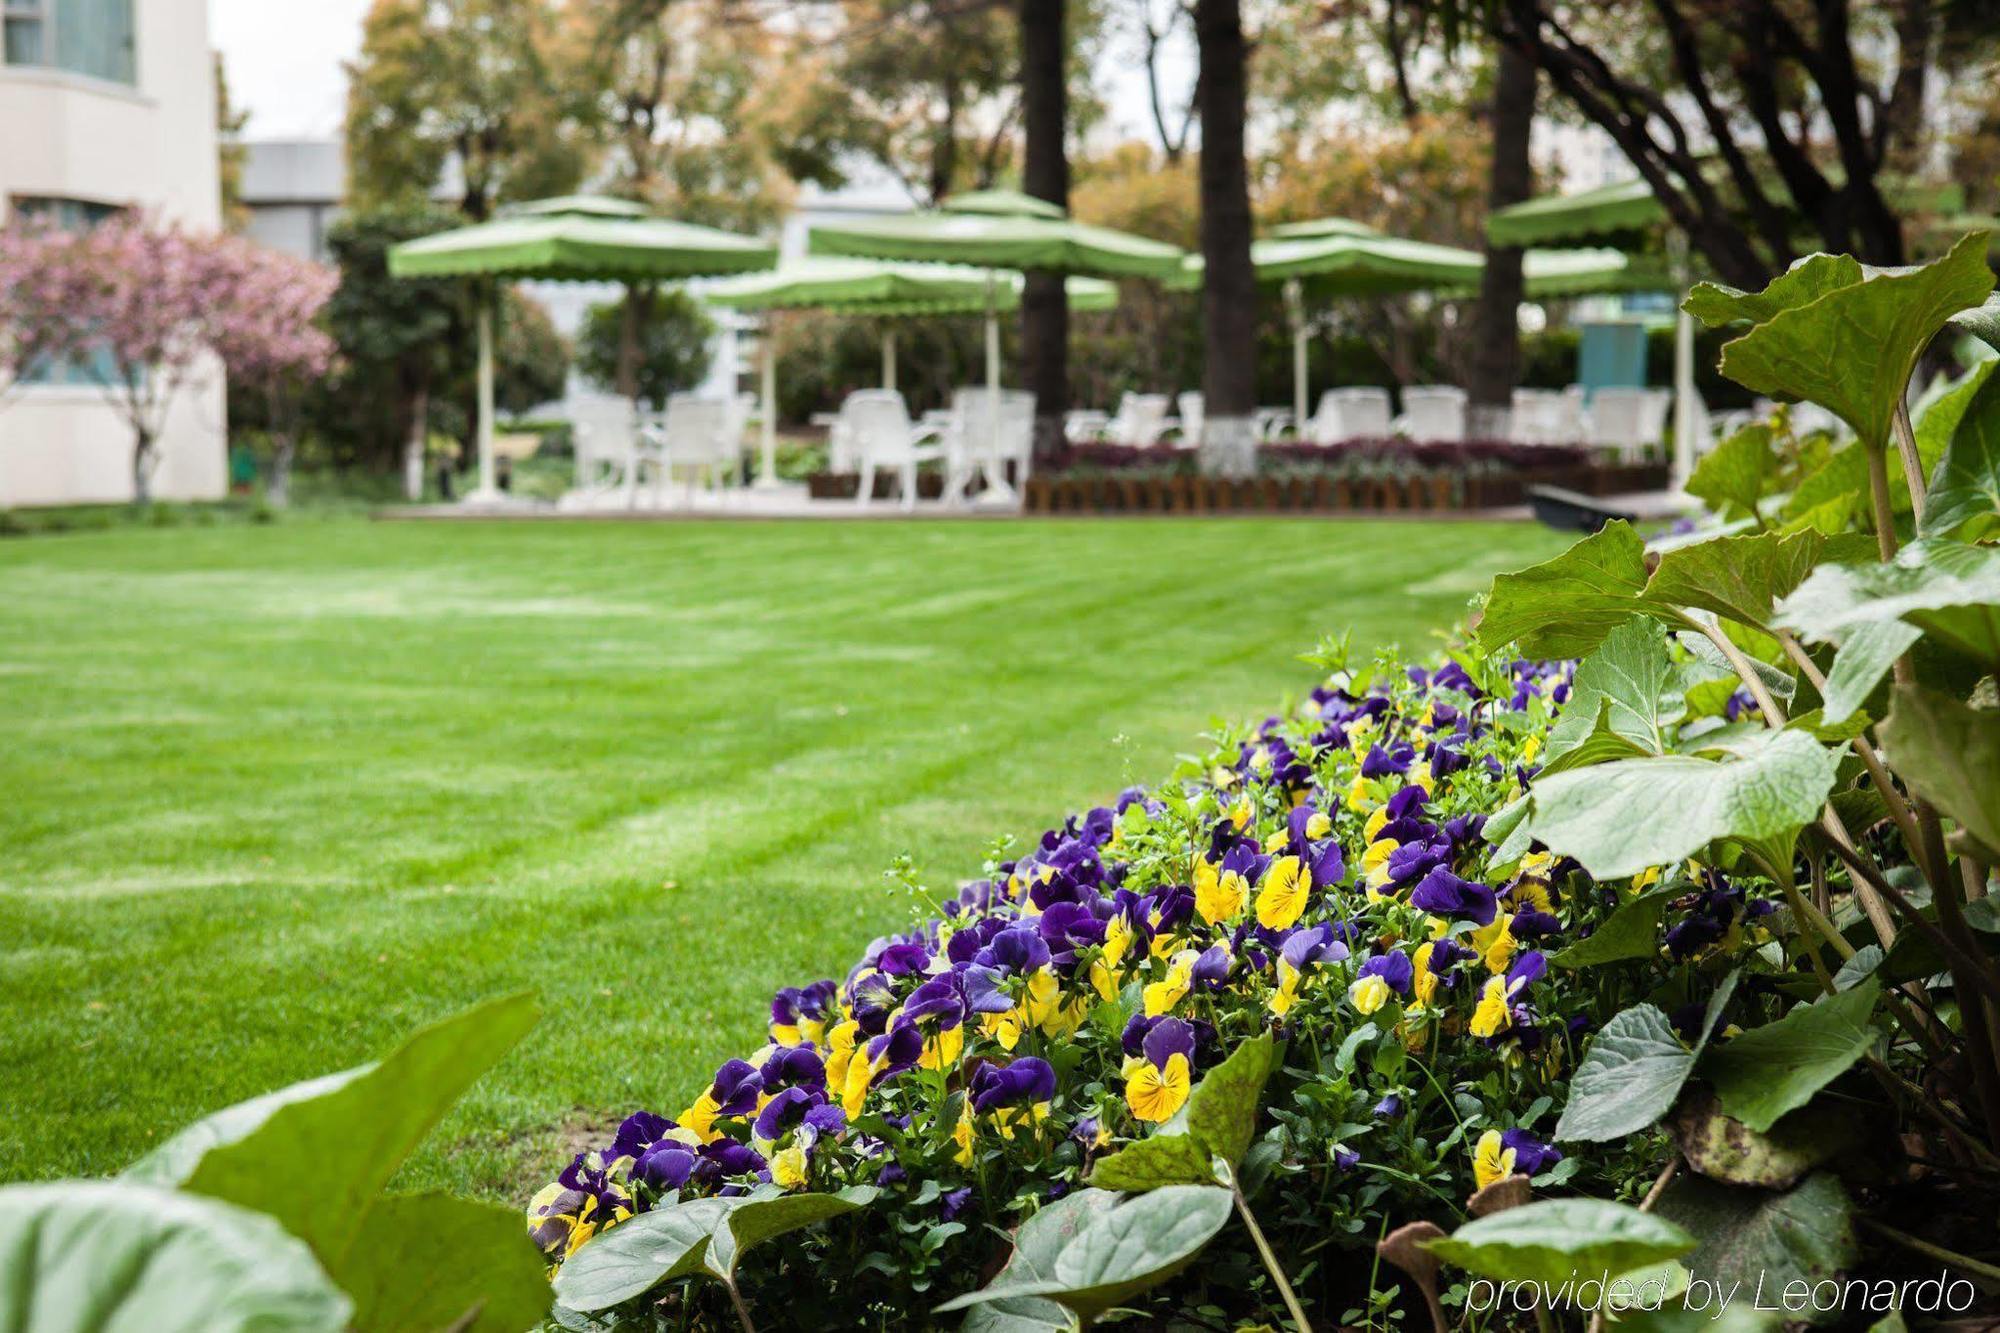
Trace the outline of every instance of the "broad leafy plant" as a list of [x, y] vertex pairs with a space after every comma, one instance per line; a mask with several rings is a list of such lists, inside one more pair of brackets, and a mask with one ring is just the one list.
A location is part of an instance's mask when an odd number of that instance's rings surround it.
[[[1650, 1002], [1607, 1016], [1571, 1082], [1557, 1140], [1612, 1145], [1665, 1129], [1674, 1146], [1650, 1205], [1702, 1239], [1689, 1264], [1735, 1275], [1764, 1262], [1795, 1276], [1827, 1275], [1855, 1259], [1860, 1241], [1843, 1160], [1857, 1137], [1908, 1146], [1945, 1184], [1905, 1221], [1872, 1212], [1860, 1227], [1872, 1239], [1990, 1272], [1953, 1248], [1978, 1230], [1952, 1202], [1958, 1186], [1984, 1196], [2000, 1158], [2000, 920], [1988, 895], [2000, 842], [2000, 719], [1992, 683], [2000, 656], [2000, 476], [2000, 401], [1991, 349], [1966, 340], [1971, 365], [1910, 401], [1916, 368], [1966, 335], [1994, 339], [1984, 234], [1924, 268], [1874, 272], [1843, 256], [1812, 256], [1756, 293], [1697, 286], [1686, 308], [1709, 323], [1742, 329], [1722, 350], [1722, 373], [1761, 393], [1827, 408], [1852, 435], [1799, 437], [1784, 413], [1725, 439], [1697, 468], [1688, 489], [1712, 508], [1714, 528], [1649, 547], [1618, 522], [1544, 565], [1496, 579], [1477, 631], [1485, 647], [1579, 657], [1575, 695], [1524, 798], [1486, 826], [1501, 859], [1543, 849], [1603, 879], [1684, 864], [1695, 879], [1722, 877], [1783, 904], [1752, 934], [1719, 921], [1693, 957], [1714, 980], [1705, 1014], [1690, 1034]], [[1655, 890], [1624, 901], [1595, 934], [1554, 957], [1557, 967], [1633, 972], [1650, 966], [1675, 896]], [[1877, 1174], [1857, 1186], [1901, 1204]]]
[[533, 1026], [539, 1015], [531, 995], [491, 1000], [417, 1032], [378, 1062], [294, 1085], [215, 1113], [183, 1130], [115, 1179], [11, 1186], [0, 1190], [0, 1285], [9, 1328], [33, 1330], [315, 1330], [384, 1333], [451, 1328], [456, 1333], [518, 1333], [539, 1323], [551, 1301], [544, 1270], [513, 1209], [431, 1193], [388, 1193], [390, 1179], [454, 1103]]

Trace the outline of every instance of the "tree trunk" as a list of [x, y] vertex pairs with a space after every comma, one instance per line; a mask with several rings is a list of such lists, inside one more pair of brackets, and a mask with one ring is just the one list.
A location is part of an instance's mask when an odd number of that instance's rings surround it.
[[653, 289], [650, 284], [628, 284], [621, 305], [620, 338], [616, 371], [616, 386], [618, 393], [636, 406], [640, 397], [641, 339], [645, 324], [650, 320]]
[[[1488, 241], [1474, 325], [1467, 389], [1475, 423], [1471, 433], [1475, 438], [1496, 436], [1520, 373], [1518, 308], [1523, 296], [1522, 251], [1519, 247], [1497, 247]], [[1488, 200], [1489, 214], [1529, 198], [1532, 182], [1529, 143], [1537, 92], [1537, 72], [1532, 62], [1515, 48], [1500, 46], [1491, 109], [1492, 156]]]
[[156, 462], [154, 443], [151, 431], [142, 425], [135, 428], [133, 459], [133, 497], [135, 506], [142, 507], [148, 506], [152, 499], [151, 481]]
[[[1024, 187], [1028, 194], [1067, 209], [1069, 200], [1069, 167], [1066, 153], [1065, 0], [1020, 0], [1021, 81], [1025, 136]], [[1034, 456], [1044, 460], [1059, 455], [1064, 445], [1063, 419], [1068, 407], [1068, 309], [1064, 277], [1061, 273], [1031, 272], [1025, 276], [1021, 306], [1021, 333], [1026, 387], [1036, 395]]]
[[1245, 155], [1245, 126], [1247, 115], [1246, 54], [1239, 0], [1197, 0], [1195, 23], [1199, 52], [1199, 100], [1202, 131], [1200, 162], [1201, 231], [1205, 270], [1203, 302], [1204, 347], [1202, 467], [1209, 472], [1240, 476], [1255, 468], [1255, 348], [1257, 293], [1251, 259], [1252, 226]]
[[403, 451], [404, 488], [407, 501], [414, 503], [422, 500], [425, 480], [425, 460], [428, 433], [427, 426], [429, 391], [428, 383], [420, 381], [413, 390], [411, 401], [411, 413]]

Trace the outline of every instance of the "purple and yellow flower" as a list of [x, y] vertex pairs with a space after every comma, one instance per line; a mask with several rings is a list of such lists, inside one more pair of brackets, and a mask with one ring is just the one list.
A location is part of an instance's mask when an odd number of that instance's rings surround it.
[[1551, 1167], [1564, 1156], [1560, 1151], [1520, 1129], [1498, 1130], [1489, 1128], [1478, 1140], [1473, 1151], [1474, 1180], [1478, 1188], [1482, 1188], [1516, 1174], [1532, 1177]]
[[1378, 1011], [1394, 996], [1406, 996], [1410, 993], [1414, 974], [1414, 967], [1409, 956], [1393, 949], [1365, 959], [1349, 988], [1348, 999], [1362, 1015], [1371, 1015]]
[[1186, 1101], [1192, 1086], [1192, 1062], [1195, 1046], [1193, 1027], [1180, 1019], [1165, 1018], [1152, 1025], [1143, 1038], [1140, 1056], [1127, 1063], [1125, 1101], [1135, 1119], [1155, 1124], [1171, 1118]]
[[1494, 1038], [1514, 1024], [1513, 1001], [1525, 988], [1544, 974], [1547, 965], [1541, 953], [1531, 950], [1522, 954], [1503, 976], [1492, 977], [1487, 980], [1468, 1028], [1471, 1035], [1481, 1038]]

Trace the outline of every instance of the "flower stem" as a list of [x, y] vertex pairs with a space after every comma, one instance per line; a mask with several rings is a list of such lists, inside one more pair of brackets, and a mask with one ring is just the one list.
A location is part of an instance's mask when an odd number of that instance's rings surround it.
[[1915, 519], [1921, 526], [1926, 504], [1926, 485], [1916, 442], [1906, 405], [1899, 398], [1893, 417], [1893, 430], [1910, 494]]
[[724, 1283], [736, 1314], [745, 1333], [757, 1333], [756, 1327], [733, 1279], [725, 1279]]
[[1233, 1169], [1228, 1172], [1228, 1184], [1237, 1210], [1252, 1238], [1266, 1268], [1277, 1287], [1298, 1330], [1302, 1333], [1310, 1333], [1311, 1325], [1297, 1296], [1287, 1278], [1239, 1187]]
[[1885, 562], [1893, 559], [1898, 548], [1891, 505], [1885, 452], [1883, 448], [1867, 444], [1864, 440], [1862, 446], [1866, 451], [1874, 519], [1880, 557]]

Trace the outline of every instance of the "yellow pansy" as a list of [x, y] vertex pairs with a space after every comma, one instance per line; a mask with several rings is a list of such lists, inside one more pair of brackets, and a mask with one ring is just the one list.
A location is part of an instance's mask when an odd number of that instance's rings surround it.
[[968, 1100], [953, 1133], [953, 1138], [958, 1150], [954, 1155], [954, 1160], [960, 1167], [971, 1167], [973, 1160], [974, 1127]]
[[1498, 914], [1491, 924], [1473, 931], [1468, 938], [1472, 946], [1479, 954], [1488, 970], [1497, 973], [1504, 972], [1512, 959], [1517, 942], [1510, 930], [1512, 915], [1503, 912]]
[[675, 1117], [680, 1125], [697, 1135], [703, 1144], [714, 1142], [720, 1135], [712, 1128], [720, 1108], [708, 1090], [704, 1090], [695, 1102]]
[[1368, 844], [1363, 853], [1361, 864], [1363, 885], [1375, 896], [1380, 896], [1381, 891], [1389, 885], [1391, 878], [1388, 862], [1390, 857], [1401, 845], [1396, 839], [1382, 839]]
[[859, 1116], [864, 1108], [866, 1096], [875, 1072], [874, 1066], [868, 1059], [864, 1051], [857, 1051], [854, 1057], [849, 1061], [841, 1093], [843, 1107], [850, 1118]]
[[1143, 991], [1144, 1012], [1147, 1017], [1156, 1017], [1169, 1011], [1187, 994], [1190, 987], [1192, 970], [1198, 955], [1194, 950], [1184, 950], [1173, 957], [1166, 977], [1160, 981], [1148, 984]]
[[1431, 1006], [1440, 978], [1428, 967], [1435, 948], [1434, 943], [1424, 943], [1413, 952], [1413, 995], [1419, 1005]]
[[1260, 926], [1272, 930], [1286, 929], [1296, 923], [1306, 907], [1311, 886], [1310, 874], [1298, 856], [1283, 856], [1271, 862], [1256, 901], [1257, 920]]
[[1139, 1060], [1128, 1074], [1124, 1099], [1135, 1118], [1144, 1122], [1159, 1123], [1171, 1118], [1186, 1101], [1190, 1091], [1191, 1075], [1187, 1058], [1177, 1051], [1169, 1056], [1164, 1070], [1145, 1060]]
[[1413, 764], [1407, 772], [1407, 780], [1422, 788], [1428, 797], [1434, 792], [1435, 778], [1431, 770], [1429, 762], [1425, 760]]
[[1480, 1138], [1474, 1148], [1473, 1165], [1476, 1186], [1482, 1188], [1513, 1175], [1516, 1156], [1515, 1150], [1503, 1146], [1501, 1132], [1490, 1128]]
[[1504, 977], [1496, 976], [1487, 980], [1468, 1028], [1472, 1036], [1491, 1039], [1512, 1025], [1507, 984]]
[[1325, 812], [1316, 811], [1309, 816], [1304, 829], [1305, 837], [1311, 840], [1323, 839], [1330, 834], [1332, 827], [1331, 818]]
[[1253, 812], [1249, 798], [1245, 796], [1230, 807], [1226, 813], [1233, 828], [1239, 831], [1246, 827], [1252, 818]]
[[1380, 803], [1377, 785], [1357, 773], [1346, 792], [1345, 802], [1348, 808], [1358, 812], [1370, 810]]
[[1357, 979], [1350, 988], [1349, 1000], [1362, 1015], [1371, 1015], [1381, 1009], [1388, 1001], [1393, 993], [1387, 982], [1380, 976], [1368, 975]]
[[1232, 870], [1221, 870], [1205, 858], [1197, 862], [1194, 875], [1195, 909], [1205, 922], [1214, 925], [1232, 920], [1242, 912], [1248, 900], [1248, 885], [1241, 875]]
[[1279, 983], [1268, 1003], [1272, 1013], [1281, 1018], [1287, 1015], [1296, 1002], [1298, 988], [1301, 980], [1301, 973], [1288, 962], [1281, 958], [1277, 965]]
[[964, 1026], [960, 1024], [937, 1034], [926, 1040], [919, 1058], [919, 1067], [929, 1070], [945, 1070], [955, 1066], [961, 1054], [964, 1042]]
[[772, 1181], [782, 1189], [793, 1190], [804, 1188], [808, 1184], [807, 1160], [804, 1148], [795, 1145], [778, 1152], [769, 1158], [769, 1165]]

